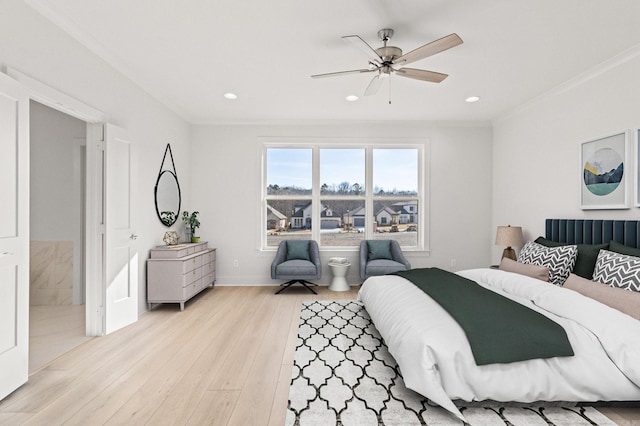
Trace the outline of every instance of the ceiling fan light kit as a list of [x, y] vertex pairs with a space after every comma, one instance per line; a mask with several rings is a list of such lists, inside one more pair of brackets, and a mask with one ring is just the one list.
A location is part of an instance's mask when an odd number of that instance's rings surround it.
[[378, 36], [384, 46], [374, 49], [358, 35], [343, 36], [342, 39], [351, 42], [353, 46], [365, 54], [369, 61], [368, 68], [312, 75], [313, 78], [320, 78], [362, 73], [376, 73], [364, 92], [365, 96], [376, 94], [379, 89], [382, 81], [394, 73], [399, 76], [429, 82], [440, 83], [449, 75], [432, 71], [403, 67], [409, 64], [444, 51], [463, 43], [462, 39], [454, 33], [424, 45], [404, 54], [401, 48], [386, 45], [394, 34], [393, 29], [386, 28], [378, 31]]

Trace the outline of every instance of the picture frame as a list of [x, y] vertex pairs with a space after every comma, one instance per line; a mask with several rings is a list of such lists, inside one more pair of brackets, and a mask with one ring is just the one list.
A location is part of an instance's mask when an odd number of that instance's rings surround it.
[[581, 206], [582, 210], [597, 209], [624, 209], [629, 208], [630, 176], [633, 172], [630, 159], [630, 148], [631, 130], [627, 130], [581, 143], [580, 164], [580, 176]]

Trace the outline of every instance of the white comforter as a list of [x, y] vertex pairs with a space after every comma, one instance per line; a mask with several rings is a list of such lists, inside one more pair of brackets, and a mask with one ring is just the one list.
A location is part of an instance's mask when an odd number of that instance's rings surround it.
[[451, 399], [470, 401], [486, 400], [530, 402], [539, 401], [593, 401], [640, 400], [640, 321], [570, 290], [524, 276], [493, 269], [475, 269], [457, 273], [548, 316], [565, 328], [575, 356], [533, 360], [506, 364], [476, 365], [464, 332], [451, 316], [425, 293], [407, 280], [398, 276], [371, 277], [365, 281], [359, 293], [359, 297], [398, 363], [407, 387], [425, 396], [464, 420]]

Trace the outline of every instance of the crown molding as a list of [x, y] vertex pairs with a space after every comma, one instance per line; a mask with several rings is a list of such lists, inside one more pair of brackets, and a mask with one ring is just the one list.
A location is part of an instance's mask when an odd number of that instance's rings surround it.
[[507, 120], [525, 112], [530, 109], [549, 99], [581, 86], [598, 77], [640, 56], [640, 43], [606, 60], [541, 94], [503, 114], [492, 121], [493, 127]]

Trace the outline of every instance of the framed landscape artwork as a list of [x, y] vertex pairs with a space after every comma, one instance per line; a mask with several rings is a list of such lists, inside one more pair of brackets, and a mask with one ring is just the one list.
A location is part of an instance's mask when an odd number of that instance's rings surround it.
[[581, 209], [623, 209], [629, 207], [628, 200], [629, 174], [631, 170], [629, 159], [629, 150], [630, 131], [625, 131], [608, 136], [581, 143]]

